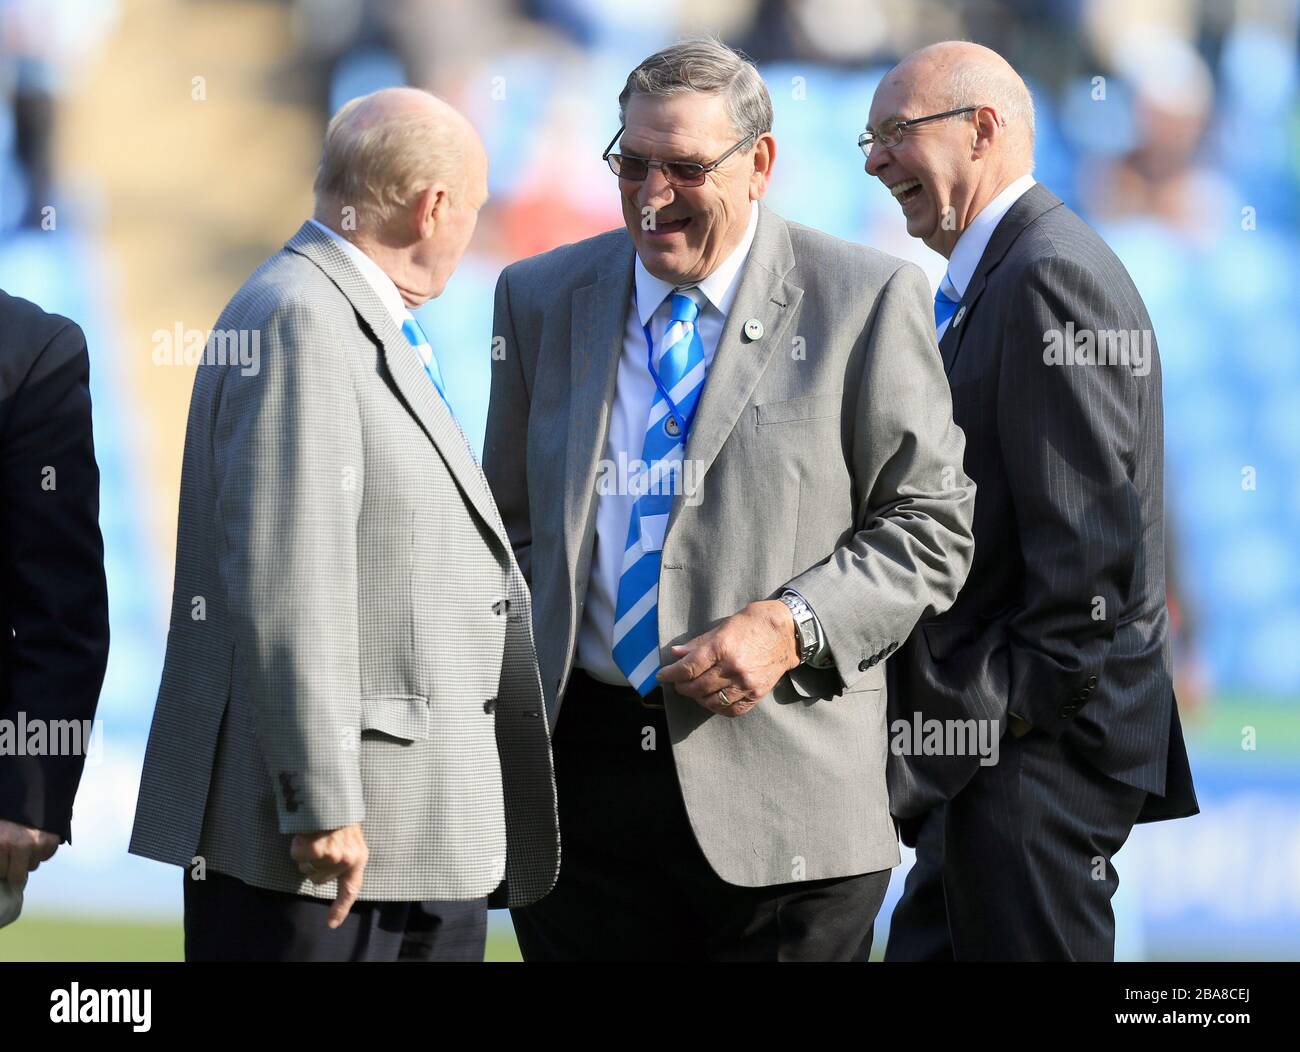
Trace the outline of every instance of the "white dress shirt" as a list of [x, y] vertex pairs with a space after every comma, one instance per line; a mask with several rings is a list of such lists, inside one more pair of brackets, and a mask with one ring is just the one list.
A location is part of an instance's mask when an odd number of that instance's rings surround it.
[[404, 303], [396, 286], [379, 265], [354, 244], [327, 226], [312, 218], [310, 222], [337, 242], [344, 253], [356, 266], [367, 283], [373, 290], [382, 304], [392, 316], [397, 327], [401, 330], [410, 312]]
[[[395, 284], [376, 262], [355, 245], [328, 227], [313, 218], [309, 221], [333, 239], [356, 266], [364, 279], [390, 314], [399, 330], [405, 335], [404, 324], [410, 318], [414, 318], [414, 314], [405, 304]], [[430, 371], [433, 348], [426, 343], [418, 347], [407, 342], [426, 371]], [[444, 395], [444, 402], [459, 428], [461, 422]], [[477, 464], [480, 459], [470, 446], [471, 453]], [[470, 444], [466, 436], [466, 445]]]
[[[1035, 184], [1036, 180], [1027, 174], [1010, 183], [975, 216], [960, 236], [951, 254], [943, 285], [945, 294], [951, 297], [955, 290], [955, 299], [959, 302], [964, 295], [983, 255], [994, 230], [1016, 201]], [[951, 321], [947, 321], [937, 330], [937, 338], [941, 341]]]
[[[620, 464], [620, 453], [628, 464], [641, 458], [656, 387], [647, 367], [647, 346], [643, 326], [649, 326], [656, 363], [662, 353], [661, 341], [672, 313], [667, 297], [677, 288], [649, 274], [638, 256], [634, 265], [634, 296], [627, 310], [622, 353], [618, 365], [615, 396], [603, 457], [614, 466]], [[576, 664], [593, 677], [604, 682], [628, 687], [628, 680], [614, 661], [612, 650], [617, 596], [632, 509], [637, 498], [628, 485], [597, 495], [595, 550], [577, 641]], [[722, 264], [696, 286], [695, 299], [702, 304], [696, 323], [708, 369], [712, 363], [727, 316], [737, 293], [740, 275], [755, 236], [759, 206], [755, 201], [744, 238]]]

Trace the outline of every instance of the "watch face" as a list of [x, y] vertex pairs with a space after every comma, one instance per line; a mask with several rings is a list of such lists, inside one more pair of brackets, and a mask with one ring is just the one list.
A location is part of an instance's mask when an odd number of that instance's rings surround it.
[[816, 641], [816, 634], [810, 616], [808, 619], [799, 621], [798, 626], [802, 650], [807, 654], [815, 645]]

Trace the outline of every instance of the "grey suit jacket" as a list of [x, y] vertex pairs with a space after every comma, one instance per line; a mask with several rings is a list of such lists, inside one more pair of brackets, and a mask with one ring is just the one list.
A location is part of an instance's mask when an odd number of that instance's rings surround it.
[[[715, 871], [730, 884], [760, 886], [891, 868], [900, 858], [886, 800], [885, 660], [921, 617], [932, 617], [952, 603], [969, 567], [972, 487], [962, 471], [963, 437], [955, 426], [934, 335], [928, 286], [917, 267], [788, 222], [765, 208], [708, 376], [684, 456], [704, 470], [701, 488], [692, 499], [676, 496], [664, 540], [658, 610], [662, 663], [673, 661], [668, 646], [692, 638], [753, 600], [772, 598], [787, 584], [806, 596], [825, 630], [836, 664], [827, 671], [801, 667], [741, 719], [717, 717], [669, 689], [666, 704], [679, 782], [698, 842]], [[520, 563], [533, 588], [535, 629], [549, 714], [556, 718], [570, 670], [595, 547], [596, 472], [605, 443], [633, 278], [634, 248], [621, 229], [517, 263], [504, 271], [497, 286], [493, 383], [484, 464]], [[752, 341], [742, 331], [749, 318], [761, 321], [764, 335]]]
[[[1108, 776], [1151, 794], [1139, 821], [1195, 814], [1197, 805], [1170, 678], [1163, 528], [1163, 434], [1160, 361], [1150, 318], [1125, 268], [1095, 232], [1040, 183], [1019, 198], [996, 227], [941, 345], [957, 420], [967, 434], [966, 467], [979, 486], [975, 558], [966, 587], [948, 613], [923, 623], [891, 665], [894, 718], [954, 720], [977, 718], [1006, 722], [1008, 710], [1029, 720], [1039, 732], [1061, 738]], [[896, 816], [908, 821], [960, 790], [978, 769], [975, 755], [891, 757], [891, 796]], [[1053, 360], [1049, 340], [1068, 333], [1125, 334], [1127, 362], [1119, 355], [1119, 337], [1105, 337], [1107, 364]]]
[[309, 223], [242, 286], [218, 321], [219, 331], [241, 330], [261, 341], [257, 370], [206, 362], [197, 370], [184, 452], [174, 594], [165, 665], [144, 766], [131, 851], [181, 866], [200, 855], [209, 867], [260, 887], [332, 898], [336, 886], [305, 882], [288, 856], [292, 834], [362, 822], [370, 853], [362, 900], [471, 899], [494, 893], [494, 903], [521, 906], [546, 894], [558, 872], [558, 838], [548, 736], [531, 632], [530, 598], [484, 478], [459, 429], [399, 328], [337, 244]]

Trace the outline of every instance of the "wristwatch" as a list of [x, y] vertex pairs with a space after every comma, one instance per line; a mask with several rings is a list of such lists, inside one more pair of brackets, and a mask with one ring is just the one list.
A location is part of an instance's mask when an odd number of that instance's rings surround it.
[[799, 648], [799, 659], [801, 664], [806, 664], [818, 648], [819, 640], [815, 618], [812, 611], [799, 595], [791, 591], [786, 591], [778, 599], [789, 608], [793, 617]]

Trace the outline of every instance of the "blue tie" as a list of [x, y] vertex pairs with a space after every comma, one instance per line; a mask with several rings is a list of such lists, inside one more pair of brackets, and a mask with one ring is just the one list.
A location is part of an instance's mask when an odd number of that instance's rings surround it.
[[[659, 656], [657, 602], [662, 540], [674, 495], [674, 473], [678, 482], [683, 478], [681, 464], [689, 431], [705, 380], [705, 356], [696, 323], [700, 307], [689, 295], [674, 292], [670, 297], [671, 317], [660, 343], [657, 392], [651, 406], [641, 459], [647, 466], [648, 489], [633, 504], [616, 602], [613, 647], [614, 662], [643, 697], [656, 687]], [[664, 390], [678, 411], [671, 414]]]
[[415, 317], [408, 312], [407, 317], [402, 326], [403, 333], [419, 356], [430, 379], [450, 410], [450, 406], [436, 357], [428, 340]]
[[934, 297], [934, 309], [936, 329], [942, 331], [946, 323], [950, 321], [959, 306], [959, 298], [952, 297], [957, 292], [946, 272]]

